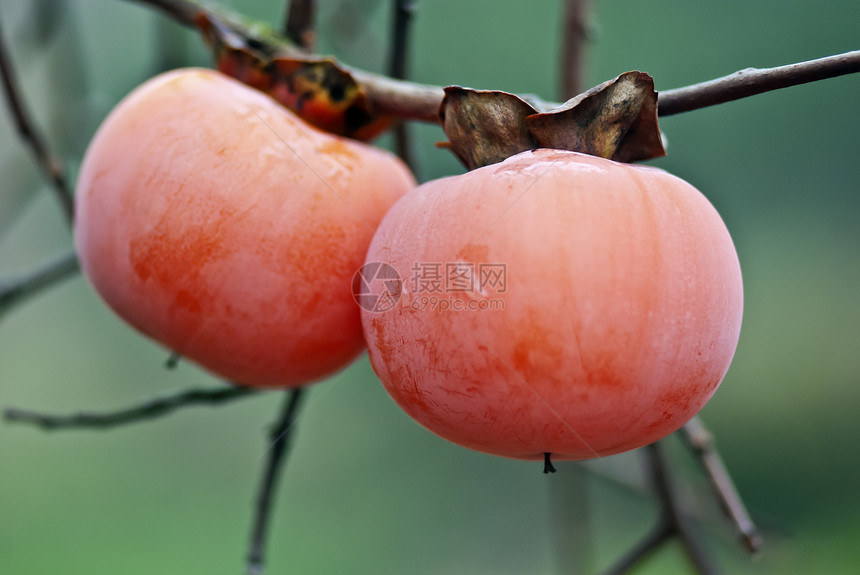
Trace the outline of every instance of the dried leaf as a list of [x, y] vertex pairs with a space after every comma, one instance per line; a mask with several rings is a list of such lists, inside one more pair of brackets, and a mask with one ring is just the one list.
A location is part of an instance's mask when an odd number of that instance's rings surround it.
[[309, 57], [265, 30], [250, 36], [247, 27], [241, 35], [230, 26], [230, 22], [203, 11], [198, 17], [198, 25], [213, 50], [219, 71], [268, 94], [309, 123], [327, 132], [363, 140], [372, 139], [392, 125], [392, 119], [374, 114], [363, 90], [350, 73], [342, 68], [333, 59]]
[[455, 86], [445, 87], [445, 94], [439, 112], [443, 129], [449, 140], [451, 150], [467, 168], [472, 169], [501, 161], [519, 152], [536, 148], [537, 144], [529, 133], [526, 118], [536, 112], [534, 108], [515, 95], [499, 91], [481, 91]]
[[657, 122], [657, 97], [651, 76], [640, 72], [627, 72], [573, 98], [558, 108], [545, 113], [531, 115], [527, 119], [529, 130], [541, 147], [571, 150], [624, 162], [640, 161], [665, 155]]
[[273, 77], [269, 92], [275, 99], [310, 123], [326, 131], [365, 140], [375, 137], [390, 125], [388, 118], [377, 118], [372, 114], [364, 92], [348, 71], [342, 70], [333, 59], [289, 58], [278, 57], [272, 60], [266, 70]]

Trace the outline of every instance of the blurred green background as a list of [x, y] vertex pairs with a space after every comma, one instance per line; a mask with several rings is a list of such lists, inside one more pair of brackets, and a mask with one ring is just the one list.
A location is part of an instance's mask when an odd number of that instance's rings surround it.
[[[860, 448], [857, 441], [860, 388], [860, 74], [800, 86], [662, 120], [670, 155], [654, 163], [696, 184], [715, 204], [732, 232], [745, 275], [745, 319], [736, 359], [722, 387], [703, 412], [742, 493], [765, 534], [766, 549], [753, 561], [744, 554], [713, 502], [700, 473], [676, 443], [672, 450], [687, 496], [724, 568], [731, 573], [854, 573], [860, 563]], [[555, 476], [543, 476], [539, 465], [475, 454], [437, 438], [413, 423], [389, 400], [364, 357], [346, 371], [311, 389], [275, 509], [268, 572], [274, 574], [562, 574], [585, 562], [596, 572], [648, 531], [656, 510], [643, 490], [636, 453], [580, 466], [563, 463]], [[280, 397], [267, 394], [213, 410], [193, 408], [164, 419], [108, 432], [73, 431], [48, 434], [0, 422], [0, 572], [24, 575], [50, 573], [241, 573], [268, 423], [274, 418]], [[113, 0], [0, 0], [0, 23], [32, 111], [73, 172], [100, 119], [129, 89], [167, 66], [211, 64], [197, 37], [139, 5]], [[860, 3], [852, 1], [604, 2], [594, 2], [587, 62], [588, 86], [635, 68], [652, 74], [658, 91], [706, 80], [744, 68], [778, 65], [860, 48]], [[166, 352], [113, 317], [79, 277], [0, 317], [0, 404], [61, 412], [112, 409], [163, 393], [218, 381], [187, 364], [165, 371]], [[420, 1], [414, 29], [413, 77], [420, 81], [556, 96], [560, 9], [557, 1]], [[17, 137], [4, 106], [0, 124], [0, 278], [8, 279], [69, 250], [72, 241], [54, 201]], [[383, 0], [321, 0], [320, 49], [356, 66], [380, 70], [385, 60], [390, 3]], [[461, 171], [459, 164], [432, 143], [445, 139], [436, 127], [418, 126], [422, 180]], [[679, 547], [673, 544], [644, 566], [642, 573], [690, 573]], [[282, 19], [282, 2], [234, 0], [229, 7], [275, 24]], [[621, 469], [634, 488], [602, 478]]]

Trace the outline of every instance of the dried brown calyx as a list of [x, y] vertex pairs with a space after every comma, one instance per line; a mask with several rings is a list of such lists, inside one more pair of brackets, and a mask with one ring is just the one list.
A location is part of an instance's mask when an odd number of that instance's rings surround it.
[[541, 113], [520, 97], [506, 92], [474, 90], [457, 86], [447, 87], [439, 112], [443, 128], [449, 140], [448, 146], [469, 170], [498, 162], [519, 152], [539, 148], [551, 148], [575, 151], [623, 162], [641, 161], [665, 155], [657, 120], [657, 94], [654, 90], [653, 80], [648, 74], [634, 71], [622, 74], [575, 97], [556, 108]]

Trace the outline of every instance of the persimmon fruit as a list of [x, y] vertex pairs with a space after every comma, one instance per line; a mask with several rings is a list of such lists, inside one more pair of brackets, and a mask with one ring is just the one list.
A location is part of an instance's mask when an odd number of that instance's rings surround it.
[[[415, 420], [446, 439], [480, 451], [514, 458], [576, 460], [613, 454], [649, 444], [678, 429], [703, 407], [726, 375], [739, 338], [743, 301], [741, 273], [737, 254], [725, 224], [709, 201], [690, 184], [657, 168], [624, 164], [573, 152], [541, 149], [520, 153], [500, 163], [421, 185], [398, 201], [383, 220], [372, 241], [366, 260], [391, 265], [402, 278], [398, 304], [383, 312], [363, 310], [362, 317], [372, 365], [391, 397]], [[484, 266], [504, 269], [505, 278], [479, 277]]]
[[392, 203], [415, 185], [413, 176], [393, 154], [327, 134], [304, 123], [269, 97], [213, 70], [183, 69], [162, 74], [135, 89], [106, 117], [86, 151], [77, 186], [75, 240], [83, 271], [105, 302], [134, 327], [212, 372], [240, 384], [291, 387], [317, 380], [345, 366], [364, 349], [360, 317], [351, 295], [351, 276], [361, 264], [376, 227]]

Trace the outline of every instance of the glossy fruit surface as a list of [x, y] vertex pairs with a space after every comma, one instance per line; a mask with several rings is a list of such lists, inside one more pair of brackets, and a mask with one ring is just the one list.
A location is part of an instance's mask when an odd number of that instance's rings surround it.
[[646, 445], [678, 429], [704, 406], [726, 374], [738, 341], [742, 315], [742, 282], [737, 254], [724, 223], [706, 198], [689, 184], [657, 168], [622, 164], [567, 151], [535, 150], [465, 174], [426, 183], [399, 200], [378, 227], [366, 260], [393, 265], [403, 282], [397, 305], [383, 312], [363, 311], [363, 323], [374, 368], [393, 399], [415, 420], [441, 436], [466, 447], [508, 457], [539, 460], [547, 452], [557, 459], [582, 459], [612, 454]]
[[186, 69], [162, 74], [134, 90], [107, 117], [87, 149], [77, 186], [75, 240], [84, 273], [107, 304], [137, 329], [220, 376], [242, 384], [291, 387], [319, 379], [346, 365], [363, 349], [360, 316], [351, 296], [351, 277], [362, 261], [377, 224], [393, 203], [414, 185], [414, 178], [400, 161], [387, 152], [320, 132], [306, 124], [266, 96], [212, 70]]

